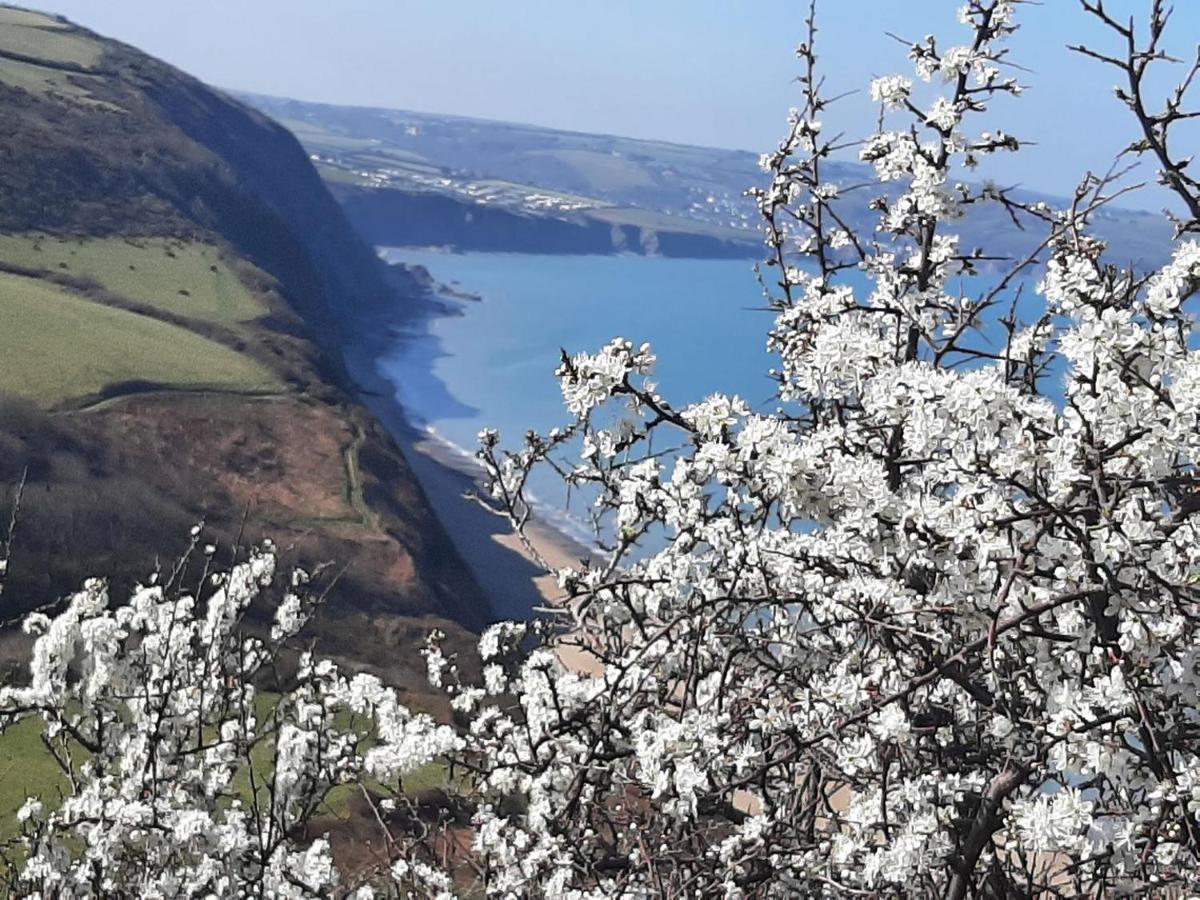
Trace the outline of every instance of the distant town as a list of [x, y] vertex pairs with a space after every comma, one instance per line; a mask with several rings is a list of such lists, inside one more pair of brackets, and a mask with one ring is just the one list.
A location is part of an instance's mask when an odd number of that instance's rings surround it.
[[682, 216], [711, 225], [749, 231], [757, 225], [757, 214], [754, 205], [744, 194], [726, 190], [710, 190], [689, 186], [679, 192], [677, 202], [662, 202], [651, 206], [632, 201], [622, 204], [503, 180], [472, 177], [466, 174], [417, 162], [364, 165], [361, 152], [344, 155], [314, 152], [309, 154], [311, 161], [330, 179], [352, 182], [363, 186], [449, 194], [479, 204], [539, 214], [568, 214], [591, 210], [629, 206], [672, 216]]

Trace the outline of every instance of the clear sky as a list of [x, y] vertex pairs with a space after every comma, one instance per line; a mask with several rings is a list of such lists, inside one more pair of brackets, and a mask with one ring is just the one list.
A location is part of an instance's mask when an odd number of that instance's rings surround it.
[[[803, 36], [803, 0], [202, 0], [26, 0], [159, 56], [212, 84], [315, 101], [423, 110], [762, 151], [781, 136], [787, 108], [795, 103], [793, 48]], [[1022, 78], [1032, 88], [1020, 102], [999, 107], [993, 124], [1039, 145], [987, 171], [1000, 181], [1065, 194], [1085, 169], [1105, 169], [1131, 136], [1128, 117], [1111, 96], [1116, 74], [1064, 50], [1069, 41], [1112, 41], [1079, 10], [1076, 0], [1043, 0], [1020, 10], [1024, 26], [1014, 43], [1013, 60], [1030, 69]], [[861, 90], [828, 115], [829, 126], [859, 135], [875, 114], [864, 89], [872, 76], [908, 70], [904, 47], [885, 35], [889, 31], [914, 39], [932, 31], [953, 42], [964, 33], [955, 20], [959, 0], [818, 0], [819, 48], [832, 90]], [[1200, 33], [1200, 0], [1177, 0], [1176, 46], [1186, 58]], [[1114, 10], [1144, 10], [1149, 0], [1108, 0]], [[1129, 205], [1161, 206], [1163, 194], [1155, 192]]]

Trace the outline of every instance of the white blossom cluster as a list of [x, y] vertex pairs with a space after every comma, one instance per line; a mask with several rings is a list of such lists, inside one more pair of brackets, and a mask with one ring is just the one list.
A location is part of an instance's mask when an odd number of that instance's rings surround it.
[[615, 389], [622, 385], [630, 373], [646, 374], [653, 368], [654, 358], [645, 343], [636, 351], [628, 340], [616, 339], [596, 354], [579, 353], [569, 360], [565, 359], [558, 372], [565, 404], [572, 413], [583, 416], [610, 398]]
[[[960, 12], [969, 40], [944, 49], [931, 37], [911, 47], [916, 77], [948, 88], [926, 109], [913, 102], [909, 77], [885, 76], [872, 83], [871, 98], [907, 122], [869, 137], [860, 152], [892, 190], [869, 201], [880, 217], [874, 235], [853, 234], [839, 212], [847, 198], [822, 180], [822, 109], [811, 41], [800, 48], [805, 106], [792, 111], [787, 140], [761, 161], [772, 182], [755, 194], [768, 224], [764, 282], [777, 317], [768, 344], [778, 355], [779, 412], [762, 413], [730, 395], [675, 409], [644, 378], [625, 341], [560, 368], [563, 391], [585, 450], [573, 461], [553, 436], [506, 455], [493, 432], [480, 453], [494, 480], [518, 488], [529, 467], [545, 464], [598, 491], [607, 553], [558, 577], [568, 598], [557, 630], [498, 628], [484, 636], [482, 684], [446, 683], [470, 721], [464, 738], [479, 771], [474, 853], [489, 897], [801, 896], [1183, 896], [1200, 892], [1200, 356], [1189, 305], [1200, 282], [1200, 244], [1180, 240], [1168, 265], [1148, 276], [1113, 265], [1086, 228], [1105, 186], [1094, 183], [1063, 213], [953, 183], [957, 168], [1021, 145], [1003, 131], [969, 129], [995, 96], [1021, 93], [1002, 72], [1017, 2], [974, 0]], [[1047, 235], [1042, 256], [1016, 261], [982, 289], [958, 281], [988, 249], [963, 246], [951, 229], [967, 204], [996, 201]], [[1041, 295], [1043, 312], [1012, 313], [1013, 285]], [[613, 406], [619, 433], [592, 421], [600, 406]], [[528, 514], [519, 499], [508, 507], [517, 526]]]
[[[65, 795], [31, 798], [17, 813], [22, 833], [7, 852], [6, 887], [12, 896], [52, 898], [330, 897], [343, 887], [326, 839], [304, 839], [304, 827], [335, 784], [401, 785], [404, 775], [461, 746], [455, 731], [401, 706], [394, 691], [370, 675], [343, 676], [334, 664], [302, 654], [293, 686], [274, 697], [261, 697], [255, 685], [277, 660], [281, 643], [296, 636], [312, 612], [312, 602], [288, 591], [278, 605], [269, 643], [243, 633], [245, 611], [274, 577], [274, 552], [268, 545], [225, 573], [208, 573], [202, 601], [175, 583], [139, 586], [125, 605], [113, 607], [103, 581], [89, 581], [56, 616], [31, 613], [24, 626], [35, 638], [28, 685], [0, 688], [0, 728], [32, 716], [42, 719], [44, 744], [63, 770]], [[369, 876], [408, 892], [417, 881], [408, 869]], [[446, 877], [429, 869], [437, 885]]]

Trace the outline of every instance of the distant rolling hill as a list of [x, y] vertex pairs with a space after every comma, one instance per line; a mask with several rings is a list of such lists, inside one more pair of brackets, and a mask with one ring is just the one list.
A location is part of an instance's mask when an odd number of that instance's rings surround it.
[[448, 244], [459, 248], [582, 253], [638, 252], [678, 256], [758, 257], [761, 245], [739, 192], [746, 188], [745, 170], [755, 166], [751, 154], [405, 111], [327, 105], [241, 93], [241, 97], [295, 132], [355, 224], [375, 243]]
[[0, 6], [0, 339], [0, 511], [24, 473], [27, 480], [0, 619], [53, 599], [91, 575], [110, 575], [116, 595], [187, 545], [189, 526], [201, 519], [225, 556], [237, 539], [273, 538], [293, 564], [342, 566], [315, 630], [326, 652], [385, 674], [419, 694], [425, 681], [414, 647], [435, 624], [464, 646], [489, 613], [425, 500], [403, 457], [375, 420], [351, 399], [341, 367], [341, 342], [361, 318], [417, 300], [418, 284], [401, 271], [388, 271], [351, 227], [293, 136], [270, 119], [138, 50], [45, 15]]
[[[636, 252], [680, 256], [763, 256], [757, 213], [744, 191], [764, 180], [754, 153], [410, 111], [330, 105], [244, 93], [241, 97], [295, 132], [355, 225], [376, 244], [448, 245], [459, 249], [593, 253]], [[1121, 260], [1148, 266], [1160, 262], [1171, 231], [1161, 215], [1112, 207], [1098, 214], [1095, 231], [1110, 241]], [[960, 228], [966, 244], [985, 243], [991, 251], [1012, 256], [1025, 256], [1037, 244], [1036, 230], [1018, 230], [1004, 211], [991, 204], [970, 209]], [[831, 161], [825, 172], [841, 185], [870, 184], [875, 180], [870, 166], [852, 161]], [[861, 191], [843, 208], [851, 223], [870, 234], [876, 223]], [[1068, 201], [1017, 190], [1013, 196], [1026, 200], [1043, 199], [1060, 208]], [[895, 186], [878, 186], [877, 193], [894, 192]]]

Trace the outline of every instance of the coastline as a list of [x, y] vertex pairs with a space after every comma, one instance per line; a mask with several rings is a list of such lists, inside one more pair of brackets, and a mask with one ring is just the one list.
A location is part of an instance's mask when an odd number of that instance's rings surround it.
[[[358, 389], [358, 400], [376, 416], [401, 449], [434, 512], [489, 603], [492, 620], [532, 618], [537, 607], [558, 603], [562, 597], [554, 575], [544, 572], [510, 528], [507, 520], [463, 495], [480, 488], [482, 470], [477, 460], [433, 431], [414, 424], [398, 399], [396, 386], [377, 370], [377, 361], [386, 349], [378, 334], [395, 334], [397, 328], [418, 326], [423, 320], [444, 315], [462, 315], [462, 311], [432, 293], [422, 300], [423, 308], [379, 322], [380, 329], [349, 344], [343, 354], [345, 369]], [[536, 515], [526, 528], [526, 537], [546, 562], [555, 569], [576, 566], [591, 554], [584, 545]]]

